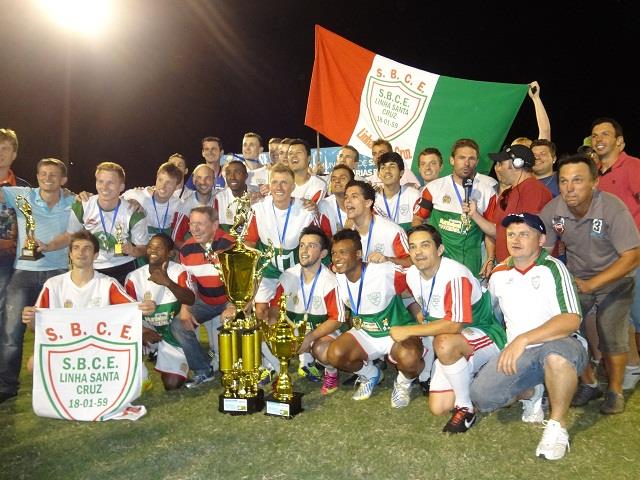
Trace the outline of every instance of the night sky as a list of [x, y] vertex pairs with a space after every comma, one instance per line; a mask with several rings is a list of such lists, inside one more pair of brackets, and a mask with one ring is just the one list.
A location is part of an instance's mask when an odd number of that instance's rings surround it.
[[[602, 1], [592, 8], [584, 2], [509, 2], [505, 8], [496, 7], [494, 2], [476, 2], [470, 7], [462, 2], [421, 2], [399, 1], [376, 2], [320, 1], [270, 1], [121, 0], [112, 26], [102, 38], [92, 40], [64, 32], [32, 4], [32, 0], [1, 0], [0, 29], [2, 73], [0, 77], [0, 126], [16, 129], [21, 143], [14, 170], [29, 180], [35, 180], [35, 163], [42, 157], [63, 157], [63, 126], [65, 79], [69, 73], [70, 107], [70, 185], [73, 190], [94, 189], [93, 170], [97, 162], [108, 160], [123, 164], [127, 172], [127, 187], [153, 184], [156, 167], [175, 151], [186, 155], [191, 167], [200, 162], [200, 138], [211, 134], [222, 138], [226, 152], [239, 152], [243, 131], [258, 131], [266, 141], [271, 136], [303, 137], [315, 145], [315, 132], [303, 125], [314, 54], [314, 24], [319, 24], [372, 51], [402, 63], [434, 73], [477, 80], [514, 83], [540, 82], [542, 98], [552, 121], [552, 138], [561, 152], [573, 152], [588, 133], [593, 118], [611, 115], [623, 124], [628, 153], [640, 155], [640, 118], [637, 76], [630, 72], [637, 67], [640, 28], [636, 1]], [[530, 99], [526, 98], [507, 139], [523, 135], [535, 138], [538, 132]], [[322, 147], [334, 143], [322, 138]]]

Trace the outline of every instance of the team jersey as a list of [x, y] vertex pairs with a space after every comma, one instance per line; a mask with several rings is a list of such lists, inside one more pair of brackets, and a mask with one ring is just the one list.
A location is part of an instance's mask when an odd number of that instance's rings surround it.
[[104, 269], [123, 265], [134, 260], [130, 255], [114, 256], [114, 248], [119, 232], [122, 236], [121, 242], [127, 241], [138, 246], [147, 245], [148, 239], [147, 223], [144, 213], [134, 211], [127, 201], [120, 199], [118, 208], [108, 211], [102, 210], [98, 204], [98, 195], [94, 195], [85, 202], [76, 201], [72, 206], [72, 213], [69, 217], [67, 232], [72, 233], [85, 229], [92, 233], [98, 240], [100, 247], [99, 255], [94, 262], [94, 269]]
[[46, 280], [35, 304], [38, 308], [93, 308], [126, 303], [131, 303], [135, 301], [128, 295], [120, 284], [113, 278], [94, 270], [94, 276], [88, 283], [81, 287], [77, 286], [71, 279], [71, 271]]
[[247, 167], [247, 175], [246, 185], [253, 188], [250, 189], [257, 191], [260, 185], [269, 185], [269, 170], [267, 166], [262, 166], [252, 170]]
[[252, 206], [252, 213], [244, 240], [248, 242], [255, 242], [257, 249], [264, 251], [271, 240], [275, 249], [275, 253], [269, 264], [263, 271], [263, 277], [277, 279], [285, 270], [298, 263], [298, 247], [300, 233], [302, 229], [315, 221], [315, 215], [303, 207], [303, 200], [292, 198], [288, 210], [281, 210], [273, 205], [273, 197], [269, 196]]
[[146, 214], [147, 226], [148, 233], [150, 237], [158, 233], [163, 233], [171, 237], [173, 228], [177, 215], [181, 208], [182, 201], [178, 198], [172, 196], [168, 202], [160, 203], [154, 200], [154, 191], [153, 187], [148, 187], [143, 189], [131, 189], [124, 192], [123, 197], [125, 200], [133, 199], [140, 203]]
[[579, 299], [573, 278], [563, 263], [550, 255], [543, 248], [540, 254], [531, 266], [525, 271], [521, 271], [515, 268], [512, 258], [508, 257], [505, 261], [494, 268], [489, 281], [489, 289], [494, 305], [499, 306], [503, 313], [506, 326], [508, 343], [521, 334], [536, 328], [545, 323], [553, 317], [562, 313], [573, 313], [582, 316]]
[[[400, 295], [407, 289], [406, 279], [402, 269], [388, 262], [379, 264], [365, 263], [364, 276], [354, 283], [350, 282], [344, 274], [337, 274], [336, 278], [338, 285], [339, 296], [351, 312], [352, 321], [356, 317], [362, 320], [362, 329], [372, 337], [385, 337], [389, 335], [389, 329], [393, 326], [412, 324], [416, 323], [405, 306]], [[360, 285], [364, 278], [360, 294]]]
[[226, 188], [218, 193], [214, 196], [213, 207], [217, 210], [219, 218], [219, 225], [225, 232], [229, 233], [234, 222], [234, 219], [237, 211], [238, 203], [238, 198], [234, 196], [230, 188]]
[[388, 199], [383, 191], [376, 193], [375, 206], [377, 212], [400, 226], [406, 231], [411, 227], [413, 216], [413, 211], [416, 204], [420, 198], [420, 194], [418, 190], [411, 186], [401, 186], [399, 192]]
[[[481, 245], [484, 237], [483, 233], [475, 222], [470, 221], [469, 231], [464, 227], [461, 204], [464, 199], [463, 187], [454, 183], [452, 174], [430, 182], [423, 191], [422, 197], [414, 210], [414, 214], [424, 219], [428, 219], [428, 223], [435, 227], [441, 235], [445, 250], [444, 255], [465, 265], [474, 273], [478, 274], [482, 265], [482, 258]], [[490, 201], [495, 194], [494, 188], [496, 181], [484, 175], [476, 174], [474, 180], [470, 199], [476, 202], [478, 212], [486, 217], [486, 212]]]
[[[157, 307], [153, 314], [143, 316], [144, 320], [170, 344], [176, 347], [181, 346], [177, 339], [171, 334], [171, 321], [180, 312], [181, 304], [169, 288], [155, 283], [149, 280], [150, 274], [149, 265], [145, 265], [128, 274], [125, 281], [125, 287], [128, 294], [139, 302], [149, 299], [154, 301]], [[182, 265], [169, 261], [167, 269], [167, 273], [170, 279], [181, 287], [190, 289], [195, 292], [195, 288], [187, 271]]]
[[325, 197], [327, 190], [327, 186], [326, 182], [315, 175], [311, 175], [309, 179], [302, 185], [297, 185], [291, 195], [296, 198], [311, 200], [317, 203]]
[[344, 228], [344, 223], [347, 219], [346, 212], [339, 207], [335, 195], [331, 195], [322, 199], [318, 204], [318, 210], [321, 215], [320, 224], [324, 231], [330, 231], [332, 236], [336, 233]]
[[[218, 270], [206, 257], [204, 248], [192, 238], [189, 238], [180, 250], [180, 262], [191, 275], [194, 282], [197, 287], [197, 293], [199, 298], [205, 303], [209, 305], [220, 305], [226, 303], [226, 298], [223, 280], [220, 278]], [[221, 229], [217, 229], [211, 247], [211, 251], [220, 252], [232, 248], [235, 243], [235, 239]]]
[[456, 261], [443, 257], [437, 272], [431, 280], [425, 280], [420, 273], [416, 266], [409, 267], [406, 272], [407, 285], [425, 315], [425, 322], [443, 319], [481, 329], [500, 349], [504, 346], [506, 338], [504, 330], [496, 320], [492, 310], [491, 299], [488, 293], [483, 291], [479, 282], [468, 268]]
[[[308, 330], [312, 330], [328, 319], [344, 323], [345, 319], [344, 307], [338, 295], [336, 278], [334, 273], [321, 263], [319, 276], [313, 287], [313, 280], [309, 283], [304, 283], [304, 294], [301, 285], [302, 266], [298, 264], [288, 269], [281, 275], [274, 299], [270, 302], [272, 306], [277, 306], [283, 293], [290, 296], [287, 299], [287, 316], [296, 323], [303, 321], [307, 313]], [[305, 304], [306, 300], [308, 308]]]
[[373, 215], [372, 218], [373, 225], [370, 236], [368, 231], [364, 234], [360, 233], [362, 246], [363, 258], [366, 259], [372, 252], [378, 252], [388, 257], [404, 258], [408, 256], [408, 243], [406, 233], [401, 227], [390, 220], [379, 215]]

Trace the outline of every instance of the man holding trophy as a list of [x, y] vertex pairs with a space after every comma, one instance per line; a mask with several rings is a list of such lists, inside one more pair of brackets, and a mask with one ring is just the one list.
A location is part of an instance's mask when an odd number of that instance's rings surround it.
[[34, 304], [45, 281], [52, 277], [66, 272], [68, 263], [68, 250], [66, 246], [55, 250], [50, 248], [48, 242], [65, 231], [72, 204], [74, 200], [73, 196], [65, 196], [62, 187], [67, 182], [67, 169], [65, 164], [58, 159], [48, 158], [39, 161], [37, 165], [38, 188], [13, 186], [0, 188], [0, 201], [17, 210], [18, 234], [16, 269], [8, 286], [5, 317], [0, 320], [2, 326], [0, 346], [0, 395], [11, 397], [17, 394], [19, 384], [18, 379], [21, 367], [24, 335], [25, 328], [21, 319], [22, 310], [25, 306]]

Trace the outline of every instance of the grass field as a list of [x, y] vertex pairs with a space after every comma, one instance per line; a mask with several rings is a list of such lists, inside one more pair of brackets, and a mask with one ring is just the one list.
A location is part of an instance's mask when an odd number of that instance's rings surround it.
[[[318, 384], [296, 379], [296, 390], [303, 392], [304, 412], [291, 421], [259, 414], [236, 417], [217, 412], [219, 380], [194, 391], [164, 392], [159, 377], [153, 372], [154, 388], [135, 403], [147, 406], [148, 414], [136, 422], [79, 423], [35, 417], [31, 408], [31, 377], [23, 372], [21, 393], [18, 398], [0, 404], [0, 479], [148, 478], [279, 479], [532, 479], [640, 479], [640, 392], [627, 396], [627, 410], [623, 415], [603, 416], [597, 412], [598, 402], [570, 412], [571, 451], [562, 461], [552, 462], [534, 458], [542, 427], [520, 423], [520, 404], [484, 417], [467, 434], [451, 436], [440, 433], [447, 419], [430, 416], [426, 408], [426, 399], [416, 392], [408, 409], [395, 410], [390, 407], [390, 396], [394, 372], [387, 370], [387, 377], [368, 402], [351, 401], [351, 387], [344, 387], [329, 397], [321, 397]], [[31, 354], [33, 337], [28, 333], [25, 357]]]

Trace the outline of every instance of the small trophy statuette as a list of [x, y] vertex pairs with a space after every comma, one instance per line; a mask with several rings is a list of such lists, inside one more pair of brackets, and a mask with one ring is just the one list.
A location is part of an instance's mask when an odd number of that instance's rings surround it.
[[26, 234], [24, 244], [21, 253], [20, 260], [24, 260], [35, 261], [45, 256], [37, 249], [37, 244], [35, 238], [35, 231], [36, 225], [34, 217], [33, 218], [32, 208], [27, 199], [22, 195], [16, 195], [16, 205], [25, 217], [26, 227]]
[[125, 242], [125, 238], [123, 229], [122, 225], [119, 221], [115, 226], [115, 230], [114, 235], [115, 239], [114, 250], [114, 256], [122, 256], [126, 255], [123, 250], [123, 247]]

